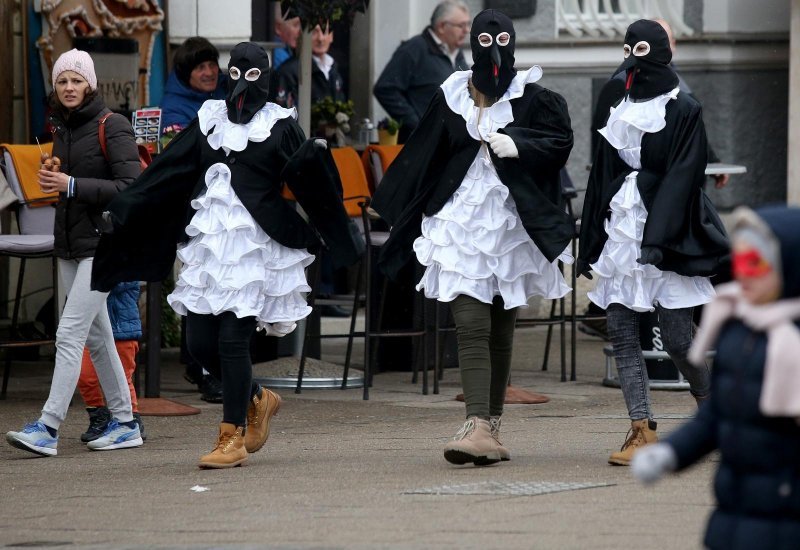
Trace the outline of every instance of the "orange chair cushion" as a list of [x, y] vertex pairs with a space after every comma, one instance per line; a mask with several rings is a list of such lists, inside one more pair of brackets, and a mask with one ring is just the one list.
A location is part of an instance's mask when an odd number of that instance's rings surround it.
[[24, 201], [31, 207], [45, 206], [57, 202], [59, 193], [43, 193], [38, 182], [38, 172], [41, 166], [41, 152], [52, 154], [52, 143], [41, 144], [41, 151], [38, 145], [0, 144], [1, 147], [10, 153], [16, 174], [21, 186]]
[[342, 182], [344, 205], [347, 212], [350, 217], [358, 217], [362, 214], [359, 204], [364, 198], [371, 196], [366, 174], [361, 160], [355, 149], [351, 147], [342, 147], [340, 148], [332, 148], [331, 152]]
[[361, 158], [363, 167], [366, 173], [369, 187], [373, 194], [375, 190], [375, 181], [372, 173], [370, 157], [372, 151], [377, 152], [381, 160], [382, 170], [385, 173], [391, 163], [396, 159], [404, 145], [369, 145], [363, 152]]

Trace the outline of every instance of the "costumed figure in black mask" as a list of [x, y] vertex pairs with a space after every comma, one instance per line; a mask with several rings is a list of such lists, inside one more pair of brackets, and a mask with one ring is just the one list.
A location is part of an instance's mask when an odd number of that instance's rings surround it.
[[[187, 347], [194, 359], [223, 382], [223, 417], [215, 450], [199, 459], [200, 468], [227, 468], [243, 464], [268, 439], [270, 419], [280, 408], [280, 396], [253, 382], [249, 342], [257, 326], [278, 337], [292, 332], [296, 322], [311, 313], [303, 294], [310, 290], [303, 269], [314, 260], [309, 250], [319, 246], [318, 231], [341, 266], [355, 262], [363, 249], [350, 235], [349, 220], [342, 205], [341, 186], [330, 152], [321, 144], [305, 138], [292, 110], [267, 102], [270, 65], [266, 52], [255, 43], [239, 43], [231, 52], [227, 99], [206, 101], [190, 126], [180, 133], [135, 183], [110, 204], [108, 214], [114, 232], [103, 236], [93, 272], [93, 286], [106, 289], [123, 280], [161, 281], [172, 268], [176, 255], [183, 263], [175, 290], [167, 299], [174, 310], [187, 317]], [[280, 194], [285, 181], [314, 224], [310, 226]]]
[[628, 465], [635, 450], [657, 440], [649, 392], [649, 383], [639, 338], [639, 312], [657, 311], [664, 348], [688, 382], [697, 403], [709, 398], [709, 371], [706, 365], [693, 366], [685, 359], [693, 337], [692, 307], [711, 302], [715, 292], [708, 277], [719, 271], [728, 254], [726, 234], [713, 206], [702, 190], [707, 156], [707, 142], [699, 104], [688, 95], [679, 92], [677, 74], [670, 68], [671, 51], [667, 34], [657, 22], [639, 19], [628, 27], [623, 48], [624, 60], [617, 72], [626, 71], [626, 96], [611, 110], [604, 127], [599, 130], [604, 139], [597, 149], [586, 192], [581, 225], [578, 273], [589, 276], [590, 268], [599, 279], [588, 295], [591, 301], [607, 311], [608, 332], [613, 348], [621, 387], [632, 424], [622, 448], [608, 459], [611, 464]]
[[566, 162], [574, 141], [566, 104], [561, 96], [534, 83], [543, 75], [539, 66], [518, 73], [514, 68], [514, 29], [510, 18], [491, 8], [476, 15], [471, 28], [472, 70], [456, 72], [441, 85], [414, 133], [387, 172], [371, 204], [392, 226], [388, 242], [382, 248], [379, 265], [392, 277], [414, 256], [426, 268], [417, 287], [429, 298], [450, 303], [457, 330], [459, 363], [466, 406], [466, 422], [444, 449], [444, 456], [450, 463], [483, 465], [510, 459], [510, 453], [499, 441], [500, 422], [509, 375], [516, 313], [533, 295], [555, 300], [571, 291], [558, 268], [557, 260], [573, 261], [566, 251], [573, 231], [572, 221], [566, 213], [559, 188], [559, 171]]

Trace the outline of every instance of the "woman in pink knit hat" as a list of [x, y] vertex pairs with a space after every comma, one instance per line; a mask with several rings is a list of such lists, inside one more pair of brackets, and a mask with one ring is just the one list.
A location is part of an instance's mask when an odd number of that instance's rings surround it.
[[[54, 138], [53, 154], [61, 160], [60, 167], [39, 170], [39, 182], [43, 192], [59, 192], [54, 231], [54, 250], [57, 257], [60, 284], [67, 297], [57, 330], [55, 368], [49, 397], [39, 419], [24, 426], [19, 432], [9, 431], [6, 437], [11, 446], [43, 456], [57, 455], [58, 430], [65, 417], [79, 378], [84, 345], [89, 349], [109, 409], [113, 417], [103, 435], [86, 445], [93, 450], [107, 450], [139, 446], [142, 442], [139, 429], [132, 415], [130, 393], [125, 374], [117, 352], [106, 305], [107, 292], [91, 291], [90, 284], [93, 259], [103, 226], [102, 212], [115, 195], [134, 181], [141, 171], [136, 143], [130, 123], [123, 116], [105, 116], [111, 114], [97, 91], [97, 80], [92, 59], [86, 52], [74, 49], [61, 55], [54, 64], [52, 75], [53, 91], [50, 97], [53, 113], [50, 118]], [[101, 146], [99, 128], [102, 122], [105, 126], [105, 152]]]

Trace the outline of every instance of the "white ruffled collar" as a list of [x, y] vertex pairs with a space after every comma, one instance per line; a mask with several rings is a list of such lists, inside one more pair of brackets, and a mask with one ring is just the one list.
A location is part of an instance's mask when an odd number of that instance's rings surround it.
[[198, 121], [201, 132], [206, 135], [209, 145], [216, 150], [222, 148], [227, 155], [232, 151], [243, 151], [247, 146], [249, 141], [262, 142], [270, 136], [272, 127], [279, 120], [290, 117], [297, 118], [296, 109], [287, 109], [268, 101], [263, 108], [255, 114], [247, 124], [237, 124], [230, 121], [227, 116], [227, 108], [225, 100], [206, 100], [198, 112]]
[[514, 120], [510, 100], [523, 96], [525, 85], [538, 81], [542, 75], [542, 69], [536, 65], [527, 70], [518, 72], [501, 98], [491, 106], [483, 109], [479, 124], [478, 119], [479, 109], [475, 104], [469, 92], [469, 80], [472, 74], [471, 70], [454, 72], [441, 86], [448, 106], [453, 112], [462, 116], [466, 123], [467, 130], [472, 138], [478, 140], [485, 140], [489, 134], [495, 132]]
[[597, 130], [617, 150], [640, 147], [643, 133], [657, 133], [666, 126], [665, 116], [667, 102], [677, 98], [679, 91], [679, 86], [671, 91], [646, 101], [635, 102], [626, 97], [617, 107], [611, 107], [611, 113], [604, 128]]

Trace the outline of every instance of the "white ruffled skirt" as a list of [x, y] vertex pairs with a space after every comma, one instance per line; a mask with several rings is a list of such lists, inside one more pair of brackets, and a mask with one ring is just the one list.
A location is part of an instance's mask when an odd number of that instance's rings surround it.
[[662, 271], [650, 264], [640, 264], [636, 261], [641, 255], [641, 245], [647, 212], [638, 190], [637, 183], [638, 172], [634, 171], [627, 176], [622, 186], [610, 201], [611, 217], [604, 223], [608, 238], [598, 260], [591, 267], [598, 280], [594, 289], [588, 293], [589, 300], [605, 310], [610, 303], [618, 303], [638, 312], [653, 311], [656, 303], [668, 309], [686, 308], [708, 303], [714, 298], [715, 292], [708, 278], [699, 276], [691, 277], [668, 271]]
[[305, 276], [304, 268], [313, 262], [313, 256], [303, 249], [288, 248], [271, 239], [254, 220], [230, 186], [230, 171], [226, 165], [218, 163], [209, 168], [205, 177], [207, 189], [204, 194], [192, 201], [192, 207], [197, 211], [185, 231], [192, 239], [178, 250], [178, 257], [183, 264], [174, 292], [167, 297], [168, 302], [178, 314], [185, 315], [189, 312], [217, 315], [225, 311], [234, 312], [238, 318], [255, 316], [260, 327], [270, 334], [282, 336], [294, 330], [297, 321], [309, 315], [311, 311], [303, 293], [311, 291]]
[[[414, 248], [418, 261], [427, 268], [416, 288], [424, 291], [426, 297], [444, 302], [451, 301], [460, 294], [468, 295], [484, 303], [492, 303], [495, 296], [501, 296], [507, 309], [526, 306], [532, 296], [541, 296], [549, 299], [564, 297], [570, 290], [556, 262], [549, 262], [527, 234], [518, 215], [516, 207], [507, 187], [501, 182], [489, 157], [482, 148], [467, 173], [461, 185], [440, 211], [433, 216], [423, 218], [421, 236], [414, 241]], [[572, 256], [566, 250], [559, 259], [572, 264]]]

